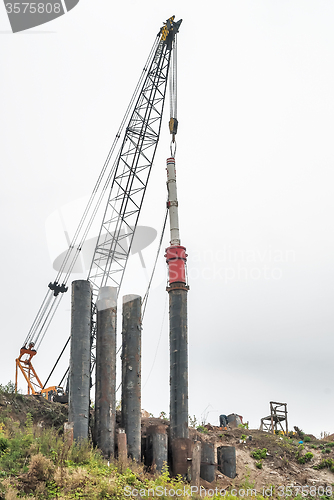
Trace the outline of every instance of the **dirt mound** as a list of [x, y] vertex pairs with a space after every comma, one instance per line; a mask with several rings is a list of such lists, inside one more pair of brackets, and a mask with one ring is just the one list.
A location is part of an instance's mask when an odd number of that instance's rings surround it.
[[237, 477], [229, 480], [218, 471], [216, 475], [217, 487], [226, 488], [226, 484], [241, 488], [254, 488], [263, 495], [263, 488], [269, 485], [276, 486], [292, 487], [293, 496], [302, 492], [301, 487], [316, 488], [316, 493], [322, 494], [322, 487], [326, 493], [326, 487], [330, 488], [334, 481], [334, 474], [328, 466], [318, 470], [313, 466], [322, 466], [326, 459], [328, 464], [334, 461], [334, 443], [330, 446], [312, 436], [308, 442], [299, 443], [300, 439], [290, 438], [283, 435], [274, 435], [259, 430], [237, 429], [222, 430], [219, 428], [208, 425], [203, 432], [197, 432], [199, 440], [213, 442], [216, 450], [220, 446], [232, 446], [236, 447]]
[[27, 414], [29, 413], [33, 419], [33, 423], [42, 427], [50, 427], [61, 428], [68, 417], [68, 407], [59, 403], [50, 402], [40, 396], [25, 396], [20, 394], [0, 393], [0, 420], [6, 424], [10, 421], [15, 423], [21, 427], [23, 427], [27, 419]]

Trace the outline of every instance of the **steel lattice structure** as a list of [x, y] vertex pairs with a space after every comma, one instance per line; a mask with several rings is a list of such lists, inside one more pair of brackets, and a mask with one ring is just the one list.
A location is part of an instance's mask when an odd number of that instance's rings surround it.
[[120, 287], [127, 262], [134, 234], [144, 197], [154, 158], [159, 138], [163, 110], [166, 92], [171, 51], [167, 44], [161, 39], [158, 44], [141, 91], [125, 133], [120, 154], [118, 155], [116, 171], [112, 182], [110, 193], [92, 263], [88, 278], [92, 285], [94, 298], [96, 299], [99, 289], [108, 283], [112, 286]]
[[91, 373], [95, 366], [96, 313], [95, 305], [100, 288], [108, 285], [117, 287], [119, 293], [123, 278], [149, 178], [159, 139], [172, 51], [176, 43], [175, 38], [182, 20], [174, 23], [174, 17], [169, 19], [159, 35], [149, 68], [141, 89], [126, 130], [120, 151], [115, 163], [115, 172], [111, 185], [110, 192], [93, 257], [88, 277], [92, 287], [93, 299], [92, 316], [92, 328]]

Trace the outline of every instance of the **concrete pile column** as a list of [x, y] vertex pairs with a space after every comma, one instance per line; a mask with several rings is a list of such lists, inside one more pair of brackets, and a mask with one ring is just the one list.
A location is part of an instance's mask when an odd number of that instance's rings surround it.
[[128, 454], [130, 458], [139, 462], [141, 459], [141, 297], [137, 295], [125, 295], [123, 298], [123, 314], [122, 337], [122, 425], [127, 436]]
[[81, 440], [88, 439], [90, 402], [90, 373], [91, 351], [91, 310], [92, 292], [90, 282], [85, 280], [77, 280], [72, 283], [71, 329], [70, 367], [69, 376], [69, 422], [73, 423], [73, 439], [78, 442]]
[[178, 438], [189, 438], [188, 421], [188, 364], [187, 331], [187, 299], [188, 287], [182, 283], [171, 283], [167, 289], [169, 294], [170, 345], [170, 434], [171, 440]]
[[99, 292], [97, 303], [97, 322], [96, 345], [96, 379], [95, 402], [95, 427], [96, 443], [106, 458], [114, 457], [115, 443], [116, 407], [116, 333], [117, 311], [117, 288], [113, 287], [102, 287]]

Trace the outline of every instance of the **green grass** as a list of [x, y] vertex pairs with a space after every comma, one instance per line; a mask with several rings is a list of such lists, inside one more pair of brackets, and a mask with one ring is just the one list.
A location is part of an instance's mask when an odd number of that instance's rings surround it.
[[208, 429], [205, 427], [201, 425], [197, 427], [197, 431], [201, 432], [205, 434], [209, 433], [208, 432]]
[[326, 468], [330, 469], [333, 473], [334, 471], [334, 460], [330, 458], [326, 459], [324, 459], [317, 465], [313, 467], [314, 469], [318, 470]]

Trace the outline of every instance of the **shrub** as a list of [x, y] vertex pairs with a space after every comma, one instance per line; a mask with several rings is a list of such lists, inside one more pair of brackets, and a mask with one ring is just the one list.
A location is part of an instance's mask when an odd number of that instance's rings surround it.
[[197, 427], [197, 431], [207, 434], [208, 433], [208, 429], [205, 427], [201, 425]]
[[46, 488], [46, 482], [52, 479], [54, 471], [54, 466], [50, 459], [39, 453], [39, 454], [32, 456], [30, 462], [28, 472], [20, 476], [20, 481], [22, 485], [22, 488], [25, 493], [37, 492], [38, 496], [43, 495], [42, 498], [45, 498]]
[[254, 450], [251, 454], [251, 456], [257, 460], [265, 459], [268, 450], [265, 448], [261, 449]]
[[326, 468], [330, 469], [333, 473], [334, 471], [334, 460], [329, 458], [330, 459], [323, 459], [320, 463], [320, 464], [314, 466], [313, 468], [317, 470], [323, 469]]
[[6, 438], [2, 437], [0, 437], [0, 455], [6, 451], [7, 450], [9, 445], [8, 444], [8, 440]]
[[302, 464], [303, 464], [310, 461], [313, 457], [314, 455], [310, 452], [309, 452], [304, 455], [298, 458], [298, 462]]
[[298, 458], [301, 457], [301, 453], [303, 449], [304, 451], [304, 446], [303, 444], [299, 444], [297, 450], [295, 454], [296, 459], [300, 459]]
[[189, 414], [189, 426], [192, 428], [196, 428], [197, 426], [197, 420], [195, 414], [192, 418]]
[[255, 465], [258, 469], [262, 469], [262, 461], [258, 461], [260, 462], [256, 462]]
[[33, 441], [33, 435], [31, 434], [22, 433], [21, 431], [17, 431], [14, 436], [3, 442], [3, 446], [8, 446], [0, 455], [0, 469], [5, 473], [10, 473], [15, 475], [19, 473], [24, 467], [27, 462], [27, 459], [30, 458], [31, 454], [30, 448]]
[[5, 385], [0, 384], [0, 393], [8, 395], [11, 394], [15, 394], [15, 384], [12, 382], [10, 381]]
[[36, 478], [36, 480], [41, 481], [45, 481], [49, 480], [52, 476], [54, 470], [54, 466], [50, 459], [49, 459], [40, 453], [39, 454], [32, 456], [29, 466], [28, 474], [32, 477]]
[[305, 436], [304, 438], [304, 442], [310, 442], [311, 440], [312, 439], [308, 436]]

